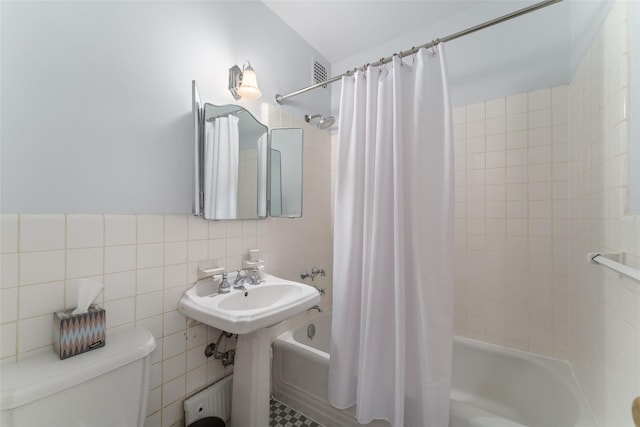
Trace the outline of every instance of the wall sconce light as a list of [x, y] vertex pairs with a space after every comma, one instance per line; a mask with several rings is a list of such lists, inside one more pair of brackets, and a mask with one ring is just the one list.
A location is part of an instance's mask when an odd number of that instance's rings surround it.
[[258, 86], [255, 70], [250, 65], [248, 60], [243, 66], [242, 70], [236, 65], [235, 65], [229, 69], [229, 89], [235, 99], [238, 100], [242, 98], [251, 100], [260, 98], [262, 94]]

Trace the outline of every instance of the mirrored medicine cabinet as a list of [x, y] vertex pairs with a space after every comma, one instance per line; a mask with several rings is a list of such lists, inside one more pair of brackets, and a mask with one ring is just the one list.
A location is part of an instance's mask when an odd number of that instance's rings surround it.
[[297, 128], [283, 128], [269, 129], [255, 118], [249, 111], [238, 105], [225, 105], [219, 106], [202, 102], [195, 81], [192, 81], [192, 105], [195, 154], [193, 209], [193, 214], [212, 220], [247, 219], [262, 219], [268, 216], [295, 218], [302, 216], [303, 129]]

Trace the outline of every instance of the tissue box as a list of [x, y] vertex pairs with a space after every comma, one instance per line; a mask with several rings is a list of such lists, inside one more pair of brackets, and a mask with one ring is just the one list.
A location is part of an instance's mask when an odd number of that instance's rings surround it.
[[75, 315], [71, 314], [73, 309], [56, 312], [53, 317], [54, 325], [54, 338], [53, 343], [55, 352], [59, 355], [60, 359], [64, 359], [98, 348], [105, 346], [106, 341], [105, 337], [106, 323], [106, 311], [97, 305], [91, 305], [86, 313], [79, 314]]

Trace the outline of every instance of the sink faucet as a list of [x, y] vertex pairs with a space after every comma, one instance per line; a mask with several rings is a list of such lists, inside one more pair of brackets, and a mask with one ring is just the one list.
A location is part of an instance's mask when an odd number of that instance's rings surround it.
[[244, 276], [241, 274], [242, 270], [237, 270], [237, 274], [233, 284], [233, 288], [235, 289], [244, 290], [246, 289], [244, 285], [251, 278], [248, 276]]
[[[233, 286], [234, 289], [246, 289], [244, 285], [246, 283], [253, 285], [257, 285], [263, 281], [262, 277], [258, 268], [254, 266], [251, 270], [245, 269], [238, 270]], [[246, 273], [245, 275], [241, 275], [244, 270]]]

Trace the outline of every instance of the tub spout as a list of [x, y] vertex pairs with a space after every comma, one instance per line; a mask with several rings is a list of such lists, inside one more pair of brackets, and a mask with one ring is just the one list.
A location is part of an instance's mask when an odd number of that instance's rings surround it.
[[314, 306], [308, 309], [307, 311], [316, 310], [320, 313], [324, 312], [323, 311], [320, 306], [316, 305], [314, 305]]

